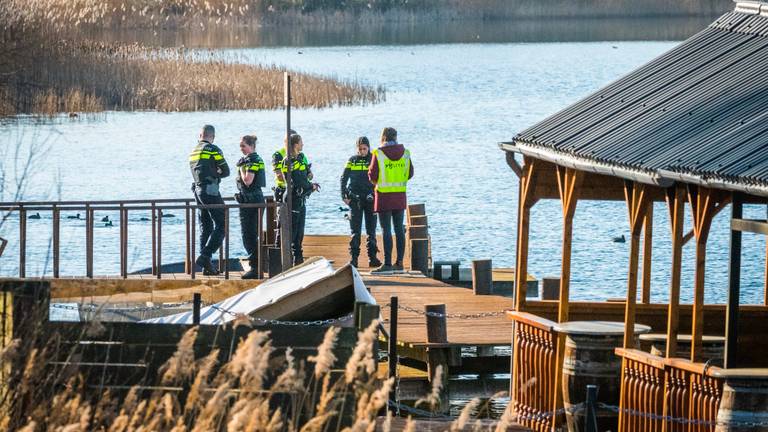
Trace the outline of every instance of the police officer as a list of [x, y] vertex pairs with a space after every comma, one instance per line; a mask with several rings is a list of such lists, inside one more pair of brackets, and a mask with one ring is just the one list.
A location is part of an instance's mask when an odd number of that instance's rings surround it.
[[377, 220], [373, 207], [374, 195], [374, 188], [368, 177], [368, 170], [371, 162], [370, 145], [368, 138], [364, 136], [357, 138], [356, 145], [357, 154], [351, 157], [348, 161], [341, 177], [341, 194], [343, 202], [350, 207], [350, 223], [351, 237], [349, 247], [351, 265], [357, 268], [360, 251], [362, 221], [365, 219], [365, 226], [367, 237], [367, 249], [370, 267], [377, 267], [382, 265], [377, 256], [376, 226]]
[[292, 197], [292, 215], [291, 231], [292, 235], [291, 244], [294, 265], [302, 264], [304, 260], [302, 244], [304, 235], [306, 215], [306, 198], [313, 192], [320, 190], [320, 185], [316, 183], [311, 183], [311, 174], [309, 165], [306, 156], [302, 153], [303, 149], [303, 141], [300, 135], [294, 134], [290, 136], [291, 153], [295, 156], [289, 160], [283, 160], [281, 170], [284, 176], [287, 174], [288, 163], [291, 163]]
[[[283, 141], [283, 146], [274, 152], [272, 156], [272, 169], [275, 176], [275, 181], [274, 196], [276, 202], [281, 202], [286, 188], [285, 180], [282, 169], [283, 165], [282, 164], [286, 154], [286, 142], [288, 138], [286, 137]], [[289, 136], [296, 134], [295, 130], [289, 128]]]
[[[236, 182], [239, 191], [235, 196], [237, 203], [264, 203], [265, 201], [262, 190], [266, 185], [265, 163], [256, 152], [257, 137], [253, 135], [245, 135], [240, 142], [240, 149], [243, 155], [237, 164], [238, 174]], [[259, 208], [240, 208], [239, 214], [243, 244], [248, 256], [250, 270], [242, 275], [242, 279], [254, 279], [258, 277], [257, 269], [259, 256], [258, 243], [258, 220]]]
[[[194, 181], [192, 187], [197, 204], [201, 206], [224, 203], [220, 193], [219, 186], [222, 178], [229, 176], [230, 172], [229, 167], [219, 147], [213, 144], [215, 136], [215, 128], [210, 125], [205, 125], [200, 135], [200, 140], [189, 156], [189, 164]], [[204, 275], [215, 275], [219, 272], [213, 266], [211, 258], [214, 252], [220, 248], [224, 237], [224, 208], [207, 208], [201, 207], [199, 211], [200, 227], [200, 254], [194, 262], [203, 269]]]
[[[407, 184], [414, 174], [414, 170], [409, 150], [397, 142], [397, 131], [393, 128], [387, 127], [382, 130], [380, 147], [372, 152], [372, 160], [368, 171], [369, 180], [375, 185], [374, 202], [374, 211], [377, 213], [382, 230], [384, 247], [384, 264], [371, 272], [373, 273], [395, 271], [402, 271], [405, 246], [405, 240], [404, 217], [407, 206]], [[392, 232], [394, 228], [397, 254], [393, 265], [392, 261]]]

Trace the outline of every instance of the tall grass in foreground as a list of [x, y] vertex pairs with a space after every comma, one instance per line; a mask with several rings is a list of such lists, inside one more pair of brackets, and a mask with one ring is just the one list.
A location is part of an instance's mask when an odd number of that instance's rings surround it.
[[[359, 334], [358, 342], [346, 364], [338, 366], [334, 350], [340, 329], [333, 327], [328, 329], [316, 355], [308, 358], [310, 365], [297, 361], [289, 349], [284, 355], [275, 355], [268, 332], [252, 331], [239, 343], [229, 362], [218, 365], [219, 351], [214, 350], [196, 359], [193, 348], [198, 328], [189, 329], [178, 343], [177, 350], [158, 372], [156, 382], [141, 383], [120, 395], [91, 385], [74, 369], [52, 374], [48, 362], [61, 347], [56, 340], [51, 340], [41, 348], [33, 349], [21, 359], [18, 339], [0, 354], [0, 362], [12, 361], [21, 367], [7, 382], [16, 382], [0, 400], [0, 427], [4, 430], [77, 432], [98, 430], [116, 432], [161, 431], [183, 432], [224, 431], [377, 431], [377, 420], [385, 408], [393, 382], [376, 378], [375, 344], [378, 322], [374, 321], [367, 329]], [[471, 411], [478, 409], [479, 401], [473, 400], [453, 423], [451, 430], [486, 430], [488, 426], [479, 422], [471, 424]], [[424, 399], [425, 405], [435, 405], [439, 387]], [[391, 420], [391, 416], [379, 421], [379, 430], [389, 430]], [[494, 426], [499, 431], [506, 430], [507, 422]], [[97, 322], [90, 331], [104, 331]], [[411, 418], [405, 430], [415, 430]]]
[[[0, 3], [0, 117], [26, 113], [53, 114], [60, 112], [95, 112], [105, 110], [140, 110], [183, 111], [249, 109], [271, 109], [283, 105], [283, 70], [273, 66], [252, 65], [234, 62], [209, 53], [205, 55], [180, 48], [175, 50], [156, 50], [139, 46], [108, 45], [92, 41], [76, 30], [79, 26], [102, 25], [126, 6], [115, 1], [75, 0], [7, 0]], [[320, 108], [341, 105], [376, 103], [384, 98], [384, 89], [324, 77], [295, 73], [293, 106]], [[175, 3], [146, 1], [146, 8], [137, 8], [138, 1], [129, 5], [123, 13], [129, 16], [143, 16], [151, 5], [161, 5], [171, 14]], [[204, 10], [203, 3], [192, 2]]]

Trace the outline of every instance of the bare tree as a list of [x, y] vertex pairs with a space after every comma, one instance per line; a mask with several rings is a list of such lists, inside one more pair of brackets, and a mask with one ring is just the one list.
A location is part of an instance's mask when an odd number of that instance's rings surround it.
[[[20, 202], [27, 196], [35, 178], [41, 172], [35, 168], [40, 166], [50, 147], [55, 133], [47, 133], [43, 135], [39, 127], [33, 127], [28, 135], [27, 128], [19, 127], [10, 141], [12, 145], [0, 146], [0, 202]], [[8, 220], [13, 215], [14, 211], [2, 211], [0, 215], [0, 233]], [[0, 257], [8, 242], [5, 238], [0, 237]]]

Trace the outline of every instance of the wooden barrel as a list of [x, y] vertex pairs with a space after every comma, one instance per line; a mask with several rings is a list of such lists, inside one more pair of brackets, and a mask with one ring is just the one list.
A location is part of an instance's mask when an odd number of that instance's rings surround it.
[[[701, 353], [703, 361], [707, 361], [711, 360], [713, 365], [721, 365], [724, 357], [724, 350], [725, 338], [722, 336], [703, 335], [702, 340], [702, 351]], [[661, 357], [665, 357], [667, 340], [667, 335], [660, 333], [651, 333], [640, 335], [640, 345], [642, 350]], [[690, 358], [691, 342], [691, 335], [686, 335], [682, 334], [678, 336], [678, 341], [676, 357], [683, 358]]]
[[721, 401], [717, 416], [716, 432], [768, 432], [768, 369], [724, 369], [713, 372], [713, 376], [725, 380]]
[[[586, 409], [585, 405], [587, 384], [597, 385], [598, 389], [596, 412], [598, 431], [616, 431], [618, 426], [618, 414], [614, 411], [600, 407], [601, 403], [612, 406], [619, 406], [621, 383], [621, 358], [615, 355], [614, 349], [623, 345], [624, 324], [620, 322], [594, 321], [575, 321], [556, 325], [554, 330], [566, 335], [563, 371], [563, 398], [569, 432], [585, 432]], [[642, 325], [635, 325], [635, 334], [650, 332], [650, 327]]]

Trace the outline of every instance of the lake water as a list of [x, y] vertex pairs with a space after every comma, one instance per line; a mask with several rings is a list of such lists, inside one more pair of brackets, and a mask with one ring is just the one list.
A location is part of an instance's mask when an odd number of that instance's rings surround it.
[[[241, 47], [220, 48], [222, 52], [250, 62], [283, 65], [292, 69], [386, 86], [387, 102], [371, 106], [293, 110], [293, 125], [305, 139], [305, 151], [324, 190], [309, 199], [307, 233], [344, 233], [349, 229], [340, 210], [338, 178], [357, 136], [366, 135], [375, 140], [383, 126], [393, 126], [412, 153], [416, 176], [409, 185], [409, 201], [427, 203], [435, 259], [460, 259], [466, 266], [471, 259], [492, 257], [495, 266], [514, 267], [517, 196], [517, 181], [496, 144], [675, 46], [676, 41], [629, 41], [606, 37], [607, 42], [581, 38], [571, 42], [506, 40], [491, 43], [432, 43], [400, 44], [387, 42], [319, 44], [304, 40], [297, 46]], [[231, 163], [237, 160], [239, 136], [250, 132], [259, 135], [258, 152], [267, 159], [280, 144], [285, 116], [280, 110], [184, 113], [109, 113], [94, 120], [19, 121], [0, 125], [0, 143], [48, 139], [52, 142], [29, 198], [94, 199], [138, 199], [188, 196], [190, 179], [187, 157], [202, 124], [211, 123], [217, 127], [217, 142]], [[574, 230], [571, 295], [573, 299], [600, 299], [625, 296], [629, 244], [612, 243], [611, 237], [628, 234], [627, 209], [622, 202], [580, 202], [577, 209]], [[530, 247], [530, 272], [538, 277], [560, 274], [561, 209], [559, 201], [544, 201], [534, 207]], [[724, 302], [727, 288], [728, 210], [715, 219], [709, 242], [706, 296], [708, 302]], [[652, 292], [654, 301], [666, 300], [671, 260], [667, 211], [659, 202], [656, 207]], [[743, 301], [762, 302], [765, 265], [765, 239], [747, 234], [744, 241]], [[63, 220], [62, 225], [62, 274], [84, 274], [84, 221]], [[28, 274], [43, 273], [49, 260], [50, 216], [45, 214], [41, 220], [29, 220]], [[96, 229], [96, 274], [118, 273], [118, 227]], [[183, 260], [184, 228], [179, 217], [163, 224], [163, 263]], [[132, 228], [129, 250], [131, 271], [150, 265], [149, 223], [143, 228]], [[12, 241], [0, 263], [0, 274], [16, 275], [17, 220], [11, 217], [0, 234]], [[682, 300], [692, 299], [694, 252], [692, 242], [684, 248]], [[765, 208], [747, 207], [747, 216], [763, 216]], [[234, 181], [227, 179], [222, 190], [231, 195], [235, 190]], [[233, 253], [242, 252], [238, 234], [233, 236]], [[52, 184], [60, 177], [60, 193]], [[667, 35], [662, 25], [654, 34]], [[689, 213], [685, 231], [691, 227]], [[238, 232], [233, 216], [233, 233]]]

